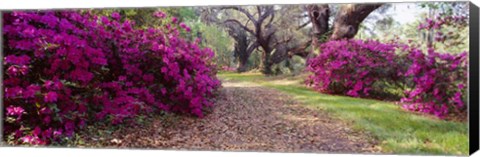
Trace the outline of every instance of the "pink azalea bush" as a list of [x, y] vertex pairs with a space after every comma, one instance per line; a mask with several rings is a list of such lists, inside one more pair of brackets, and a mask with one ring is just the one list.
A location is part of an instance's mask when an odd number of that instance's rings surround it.
[[[134, 116], [162, 111], [180, 113], [203, 117], [205, 108], [213, 105], [212, 99], [220, 83], [215, 76], [215, 66], [210, 61], [214, 54], [210, 49], [200, 48], [196, 42], [189, 42], [180, 37], [181, 32], [189, 31], [187, 26], [181, 26], [175, 21], [168, 22], [160, 28], [134, 29], [134, 22], [126, 20], [121, 21], [119, 13], [114, 13], [109, 17], [98, 17], [88, 12], [72, 11], [16, 11], [3, 14], [4, 58], [4, 111], [5, 115], [4, 136], [9, 143], [18, 144], [44, 145], [58, 142], [64, 137], [72, 137], [76, 130], [94, 121], [106, 121], [114, 124], [121, 123]], [[166, 15], [158, 12], [154, 16], [161, 18]]]
[[350, 40], [340, 40], [338, 41], [330, 41], [320, 46], [321, 53], [317, 57], [310, 59], [307, 63], [307, 69], [311, 74], [306, 82], [317, 90], [323, 92], [341, 94], [357, 97], [363, 97], [371, 95], [375, 87], [374, 85], [380, 83], [392, 84], [394, 87], [406, 91], [401, 100], [405, 109], [433, 114], [441, 118], [450, 113], [458, 113], [465, 109], [465, 88], [467, 76], [467, 51], [460, 54], [439, 53], [430, 48], [427, 54], [414, 47], [410, 47], [405, 45], [394, 43], [385, 44], [374, 41]]
[[448, 39], [454, 38], [454, 36], [458, 35], [457, 32], [450, 31], [446, 33], [442, 32], [442, 28], [449, 26], [455, 27], [458, 28], [463, 27], [467, 27], [468, 25], [468, 17], [466, 16], [454, 16], [448, 15], [450, 16], [439, 15], [441, 16], [437, 16], [434, 18], [426, 18], [424, 22], [419, 24], [418, 29], [419, 30], [435, 30], [435, 38], [434, 38], [436, 42], [444, 43]]
[[399, 67], [395, 65], [396, 54], [395, 56], [396, 45], [379, 43], [380, 42], [369, 40], [370, 41], [354, 40], [341, 40], [337, 41], [330, 41], [320, 46], [321, 54], [307, 61], [307, 70], [313, 73], [306, 81], [317, 90], [328, 93], [341, 94], [357, 97], [362, 96], [369, 96], [373, 90], [372, 88], [374, 83], [380, 81], [395, 81], [399, 80], [400, 73], [397, 72]]
[[438, 117], [442, 118], [451, 113], [458, 113], [466, 108], [465, 101], [467, 77], [468, 74], [467, 69], [467, 52], [464, 52], [457, 55], [446, 53], [440, 53], [436, 52], [432, 49], [428, 50], [427, 54], [415, 48], [408, 48], [407, 53], [402, 56], [405, 57], [404, 61], [408, 68], [404, 70], [403, 74], [406, 80], [408, 80], [410, 90], [405, 91], [406, 96], [400, 100], [404, 103], [403, 107], [409, 110], [422, 112], [436, 115]]

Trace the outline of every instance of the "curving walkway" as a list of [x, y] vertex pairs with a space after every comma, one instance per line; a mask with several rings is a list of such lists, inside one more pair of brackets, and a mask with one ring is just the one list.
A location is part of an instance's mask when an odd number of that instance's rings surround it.
[[[108, 146], [126, 148], [145, 148], [187, 150], [210, 150], [233, 151], [264, 151], [287, 152], [334, 152], [338, 153], [361, 152], [374, 152], [378, 150], [366, 135], [351, 130], [346, 124], [330, 118], [324, 114], [304, 107], [289, 96], [275, 90], [253, 84], [224, 81], [222, 90], [213, 112], [208, 114], [205, 118], [201, 119], [182, 116], [173, 116], [168, 120], [155, 118], [146, 126], [120, 129], [112, 133], [112, 138], [104, 140], [102, 147]], [[91, 138], [87, 141], [93, 142]]]

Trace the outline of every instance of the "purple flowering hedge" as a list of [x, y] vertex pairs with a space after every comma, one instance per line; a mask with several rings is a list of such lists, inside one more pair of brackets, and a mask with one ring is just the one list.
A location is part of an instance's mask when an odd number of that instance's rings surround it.
[[211, 61], [214, 54], [211, 50], [200, 48], [196, 42], [189, 42], [180, 37], [180, 33], [189, 33], [189, 27], [178, 24], [175, 18], [158, 28], [135, 29], [133, 21], [121, 20], [119, 13], [114, 13], [109, 17], [98, 17], [88, 12], [66, 11], [17, 11], [3, 14], [4, 60], [4, 138], [11, 144], [28, 144], [41, 145], [57, 143], [64, 137], [71, 137], [76, 130], [93, 121], [104, 121], [114, 124], [121, 123], [136, 115], [165, 111], [191, 115], [202, 117], [206, 107], [212, 106], [212, 100], [220, 83], [215, 76], [216, 72]]
[[[466, 92], [465, 86], [467, 79], [467, 51], [460, 54], [441, 53], [435, 52], [432, 48], [425, 53], [414, 47], [393, 43], [386, 44], [370, 40], [365, 41], [359, 40], [341, 40], [337, 41], [330, 41], [321, 45], [320, 48], [321, 53], [317, 57], [310, 59], [307, 63], [307, 69], [311, 74], [306, 82], [317, 90], [322, 92], [340, 94], [356, 97], [366, 97], [383, 92], [386, 93], [386, 88], [394, 88], [404, 90], [401, 100], [405, 109], [432, 114], [442, 118], [451, 113], [464, 113]], [[380, 84], [384, 86], [378, 86]]]

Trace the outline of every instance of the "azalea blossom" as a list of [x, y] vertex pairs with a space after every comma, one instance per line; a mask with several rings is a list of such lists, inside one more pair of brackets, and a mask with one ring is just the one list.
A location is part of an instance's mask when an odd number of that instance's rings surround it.
[[44, 100], [46, 102], [56, 102], [57, 100], [58, 95], [57, 94], [56, 92], [49, 92], [45, 95]]
[[[108, 16], [99, 17], [88, 12], [82, 13], [73, 11], [17, 11], [8, 14], [4, 21], [4, 37], [8, 39], [5, 46], [10, 50], [5, 55], [6, 75], [4, 79], [5, 91], [4, 99], [8, 116], [20, 117], [24, 113], [33, 113], [29, 119], [16, 118], [18, 122], [4, 124], [12, 129], [6, 130], [5, 134], [16, 133], [15, 139], [30, 144], [45, 144], [63, 137], [74, 135], [75, 131], [88, 123], [103, 120], [107, 117], [114, 117], [112, 123], [123, 123], [127, 119], [140, 114], [147, 114], [159, 110], [189, 114], [200, 117], [204, 117], [203, 108], [214, 106], [210, 99], [215, 96], [214, 91], [220, 87], [221, 83], [215, 76], [215, 65], [209, 63], [215, 54], [211, 49], [201, 49], [198, 43], [183, 39], [179, 29], [183, 29], [188, 33], [191, 29], [184, 24], [178, 24], [178, 19], [173, 17], [159, 28], [138, 29], [133, 21], [121, 20], [120, 14], [115, 12]], [[167, 15], [162, 12], [156, 12], [156, 17], [163, 18]], [[95, 116], [91, 118], [84, 115], [91, 111]], [[17, 102], [24, 103], [17, 106]]]

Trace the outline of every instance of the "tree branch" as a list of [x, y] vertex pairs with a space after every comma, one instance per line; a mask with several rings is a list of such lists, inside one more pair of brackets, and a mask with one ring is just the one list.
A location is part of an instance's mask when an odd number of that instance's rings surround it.
[[296, 30], [299, 30], [305, 27], [312, 22], [310, 21], [308, 21], [303, 24], [297, 27]]
[[[274, 14], [273, 6], [266, 6], [262, 7], [266, 10], [263, 11], [266, 11], [262, 14], [259, 14], [262, 16], [259, 16], [258, 23], [263, 23], [264, 20], [269, 16]], [[260, 9], [256, 9], [260, 12], [262, 10]], [[257, 8], [262, 8], [259, 6], [257, 6]]]
[[294, 55], [297, 55], [301, 57], [305, 58], [309, 55], [311, 51], [307, 51], [306, 49], [312, 44], [312, 40], [310, 40], [306, 42], [305, 43], [298, 46], [294, 47], [290, 49], [289, 50], [289, 55], [290, 57]]
[[276, 47], [280, 44], [285, 44], [289, 42], [293, 39], [293, 36], [289, 36], [288, 38], [283, 40], [279, 42], [277, 41], [274, 45], [273, 47]]
[[376, 9], [383, 5], [382, 3], [377, 3], [379, 4], [347, 4], [342, 6], [340, 10], [337, 14], [335, 18], [334, 24], [334, 28], [333, 33], [330, 39], [335, 40], [343, 38], [353, 38], [356, 34], [358, 31], [360, 23], [372, 12]]
[[225, 21], [225, 23], [232, 22], [238, 24], [241, 28], [250, 33], [253, 35], [255, 35], [255, 32], [247, 27], [247, 26], [242, 25], [241, 22], [237, 21], [239, 20], [231, 19], [229, 19]]
[[247, 49], [246, 51], [249, 56], [253, 51], [254, 50], [260, 45], [256, 42], [253, 42]]
[[254, 17], [252, 14], [251, 14], [246, 10], [240, 7], [231, 6], [229, 7], [223, 7], [220, 9], [230, 9], [238, 11], [244, 14], [249, 19], [253, 22], [255, 23], [259, 23], [258, 22]]
[[272, 13], [270, 17], [271, 17], [266, 26], [269, 27], [267, 26], [271, 25], [275, 17], [275, 14]]

